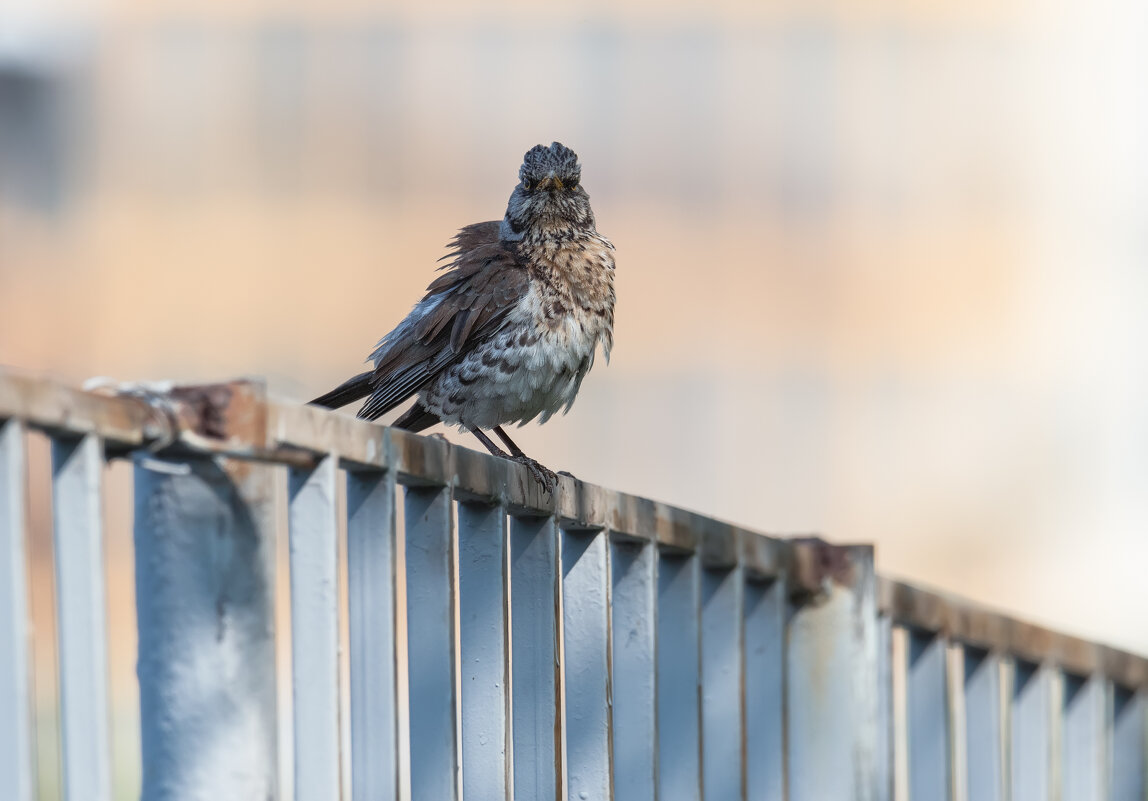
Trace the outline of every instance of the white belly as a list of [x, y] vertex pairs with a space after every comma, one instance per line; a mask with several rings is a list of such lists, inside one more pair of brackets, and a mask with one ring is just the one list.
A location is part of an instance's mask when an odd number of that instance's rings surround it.
[[499, 333], [467, 355], [461, 362], [451, 367], [431, 386], [419, 394], [423, 405], [446, 423], [488, 429], [498, 425], [527, 422], [538, 417], [542, 423], [559, 410], [566, 411], [573, 402], [582, 380], [592, 365], [601, 333], [599, 325], [586, 326], [570, 315], [556, 327], [541, 329], [535, 325], [517, 326], [510, 323]]

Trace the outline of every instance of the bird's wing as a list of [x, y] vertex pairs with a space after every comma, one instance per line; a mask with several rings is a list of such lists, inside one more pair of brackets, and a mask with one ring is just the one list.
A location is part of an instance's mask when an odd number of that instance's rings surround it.
[[371, 378], [373, 393], [358, 414], [362, 418], [375, 419], [402, 403], [462, 357], [488, 334], [498, 329], [508, 314], [521, 300], [529, 289], [529, 273], [513, 252], [498, 241], [498, 221], [469, 226], [461, 231], [453, 242], [453, 261], [446, 265], [446, 272], [431, 283], [423, 299], [400, 325], [383, 339], [374, 354], [375, 368]]

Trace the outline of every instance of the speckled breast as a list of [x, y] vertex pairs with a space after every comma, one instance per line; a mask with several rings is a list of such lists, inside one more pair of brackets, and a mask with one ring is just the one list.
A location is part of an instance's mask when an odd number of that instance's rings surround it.
[[592, 250], [580, 249], [576, 260], [561, 252], [546, 260], [535, 260], [541, 272], [532, 276], [531, 288], [508, 317], [500, 331], [446, 371], [422, 395], [422, 403], [445, 422], [475, 428], [527, 422], [537, 417], [544, 423], [553, 413], [570, 408], [600, 344], [608, 357], [612, 341], [613, 307], [613, 263], [606, 243]]

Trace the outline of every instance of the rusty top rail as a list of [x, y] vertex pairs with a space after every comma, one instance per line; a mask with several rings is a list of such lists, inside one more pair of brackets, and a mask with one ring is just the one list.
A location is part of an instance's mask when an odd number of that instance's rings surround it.
[[938, 633], [947, 638], [975, 648], [1010, 655], [1019, 661], [1054, 664], [1065, 672], [1080, 677], [1100, 672], [1128, 689], [1148, 686], [1148, 660], [1140, 656], [1012, 618], [977, 605], [966, 600], [919, 588], [902, 582], [881, 578], [878, 587], [878, 607], [899, 624], [925, 631]]
[[49, 379], [0, 367], [0, 420], [11, 417], [53, 434], [96, 434], [104, 439], [109, 457], [145, 448], [173, 455], [216, 455], [301, 466], [312, 463], [322, 455], [334, 452], [347, 470], [396, 470], [402, 484], [452, 486], [458, 499], [502, 503], [514, 514], [556, 516], [566, 527], [609, 531], [623, 538], [655, 541], [668, 549], [699, 553], [707, 567], [719, 568], [740, 564], [762, 580], [783, 577], [793, 549], [792, 544], [660, 502], [608, 490], [562, 475], [554, 494], [547, 494], [523, 466], [460, 447], [441, 439], [422, 436], [314, 407], [271, 400], [259, 382], [237, 381], [224, 384], [155, 388], [127, 384], [122, 393], [80, 390]]
[[[523, 466], [453, 445], [444, 440], [416, 435], [318, 408], [269, 400], [262, 384], [250, 381], [156, 389], [130, 388], [120, 394], [72, 388], [54, 380], [0, 367], [0, 421], [11, 418], [56, 435], [96, 434], [103, 439], [110, 457], [146, 448], [172, 455], [216, 455], [294, 465], [310, 464], [322, 454], [335, 453], [347, 470], [395, 470], [403, 484], [451, 485], [459, 499], [503, 504], [514, 514], [555, 515], [566, 527], [605, 530], [619, 537], [655, 542], [668, 550], [699, 554], [706, 567], [725, 568], [740, 564], [753, 579], [785, 581], [794, 599], [816, 598], [828, 582], [852, 584], [854, 551], [865, 546], [839, 546], [812, 539], [778, 539], [660, 502], [606, 489], [562, 475], [554, 495], [546, 495]], [[891, 580], [878, 579], [878, 607], [897, 624], [943, 635], [957, 642], [1031, 662], [1052, 664], [1073, 675], [1103, 674], [1125, 688], [1148, 687], [1148, 659], [1005, 616], [966, 601]]]

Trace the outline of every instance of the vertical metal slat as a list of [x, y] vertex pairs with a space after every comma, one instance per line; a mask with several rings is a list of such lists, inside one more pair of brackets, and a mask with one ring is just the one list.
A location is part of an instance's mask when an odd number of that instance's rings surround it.
[[651, 544], [615, 541], [611, 543], [612, 625], [612, 662], [614, 793], [616, 798], [637, 801], [655, 801], [655, 672], [656, 582], [655, 546]]
[[1089, 679], [1070, 675], [1064, 675], [1063, 732], [1060, 758], [1062, 762], [1062, 801], [1088, 801], [1104, 798], [1106, 758], [1106, 682], [1097, 676]]
[[462, 772], [464, 797], [471, 798], [510, 801], [509, 755], [508, 614], [506, 591], [506, 513], [502, 507], [475, 503], [460, 503], [458, 510], [461, 696], [462, 719], [466, 722], [462, 732]]
[[573, 799], [607, 799], [611, 797], [609, 634], [609, 596], [607, 558], [607, 537], [603, 532], [564, 531], [562, 537], [563, 582], [562, 586], [566, 705], [566, 744], [568, 779], [568, 798]]
[[1005, 784], [1002, 760], [1003, 743], [1001, 697], [1001, 675], [999, 659], [993, 654], [966, 646], [962, 649], [964, 662], [964, 709], [966, 740], [966, 786], [969, 801], [1001, 801], [1004, 797]]
[[399, 735], [398, 728], [396, 622], [397, 606], [395, 477], [393, 471], [381, 472], [355, 472], [347, 474], [347, 546], [352, 778], [351, 794], [354, 801], [370, 801], [381, 798], [398, 798], [400, 783], [398, 752]]
[[878, 622], [878, 683], [877, 692], [878, 712], [877, 793], [874, 801], [894, 801], [895, 770], [894, 700], [893, 657], [893, 623], [890, 615], [882, 614]]
[[4, 776], [13, 801], [31, 801], [34, 793], [30, 679], [29, 628], [25, 541], [25, 447], [23, 427], [18, 421], [0, 421], [0, 776]]
[[1023, 662], [1016, 662], [1012, 692], [1011, 771], [1012, 801], [1047, 801], [1051, 796], [1051, 757], [1054, 717], [1051, 713], [1052, 695], [1049, 670], [1041, 666]]
[[451, 801], [458, 797], [459, 763], [457, 748], [457, 708], [454, 613], [455, 599], [453, 521], [450, 489], [441, 487], [407, 487], [405, 493], [409, 705], [411, 792], [413, 798]]
[[728, 570], [702, 570], [701, 628], [702, 734], [703, 749], [702, 758], [703, 796], [708, 799], [737, 799], [743, 797], [742, 744], [742, 644], [743, 580], [741, 568]]
[[908, 638], [907, 704], [910, 798], [948, 799], [951, 787], [948, 700], [945, 640], [935, 634], [910, 630]]
[[700, 646], [700, 577], [699, 558], [695, 555], [672, 555], [662, 552], [658, 559], [657, 661], [658, 769], [659, 801], [699, 801], [701, 795]]
[[1116, 686], [1112, 693], [1112, 772], [1110, 782], [1110, 798], [1114, 801], [1143, 801], [1145, 794], [1145, 736], [1146, 714], [1144, 696]]
[[545, 801], [559, 798], [562, 774], [560, 726], [559, 641], [559, 533], [552, 517], [512, 517], [510, 522], [512, 631], [513, 752], [514, 790], [517, 798]]
[[108, 695], [108, 669], [106, 647], [106, 602], [103, 555], [102, 486], [103, 457], [101, 440], [93, 434], [78, 438], [52, 438], [54, 542], [60, 663], [61, 715], [65, 795], [73, 801], [109, 801], [111, 794]]
[[784, 581], [777, 580], [769, 583], [748, 581], [745, 586], [745, 674], [746, 797], [755, 801], [783, 801], [784, 795]]
[[288, 477], [293, 685], [295, 747], [295, 796], [300, 801], [328, 801], [340, 794], [338, 623], [337, 538], [336, 501], [336, 457], [327, 455], [314, 468], [291, 468]]

